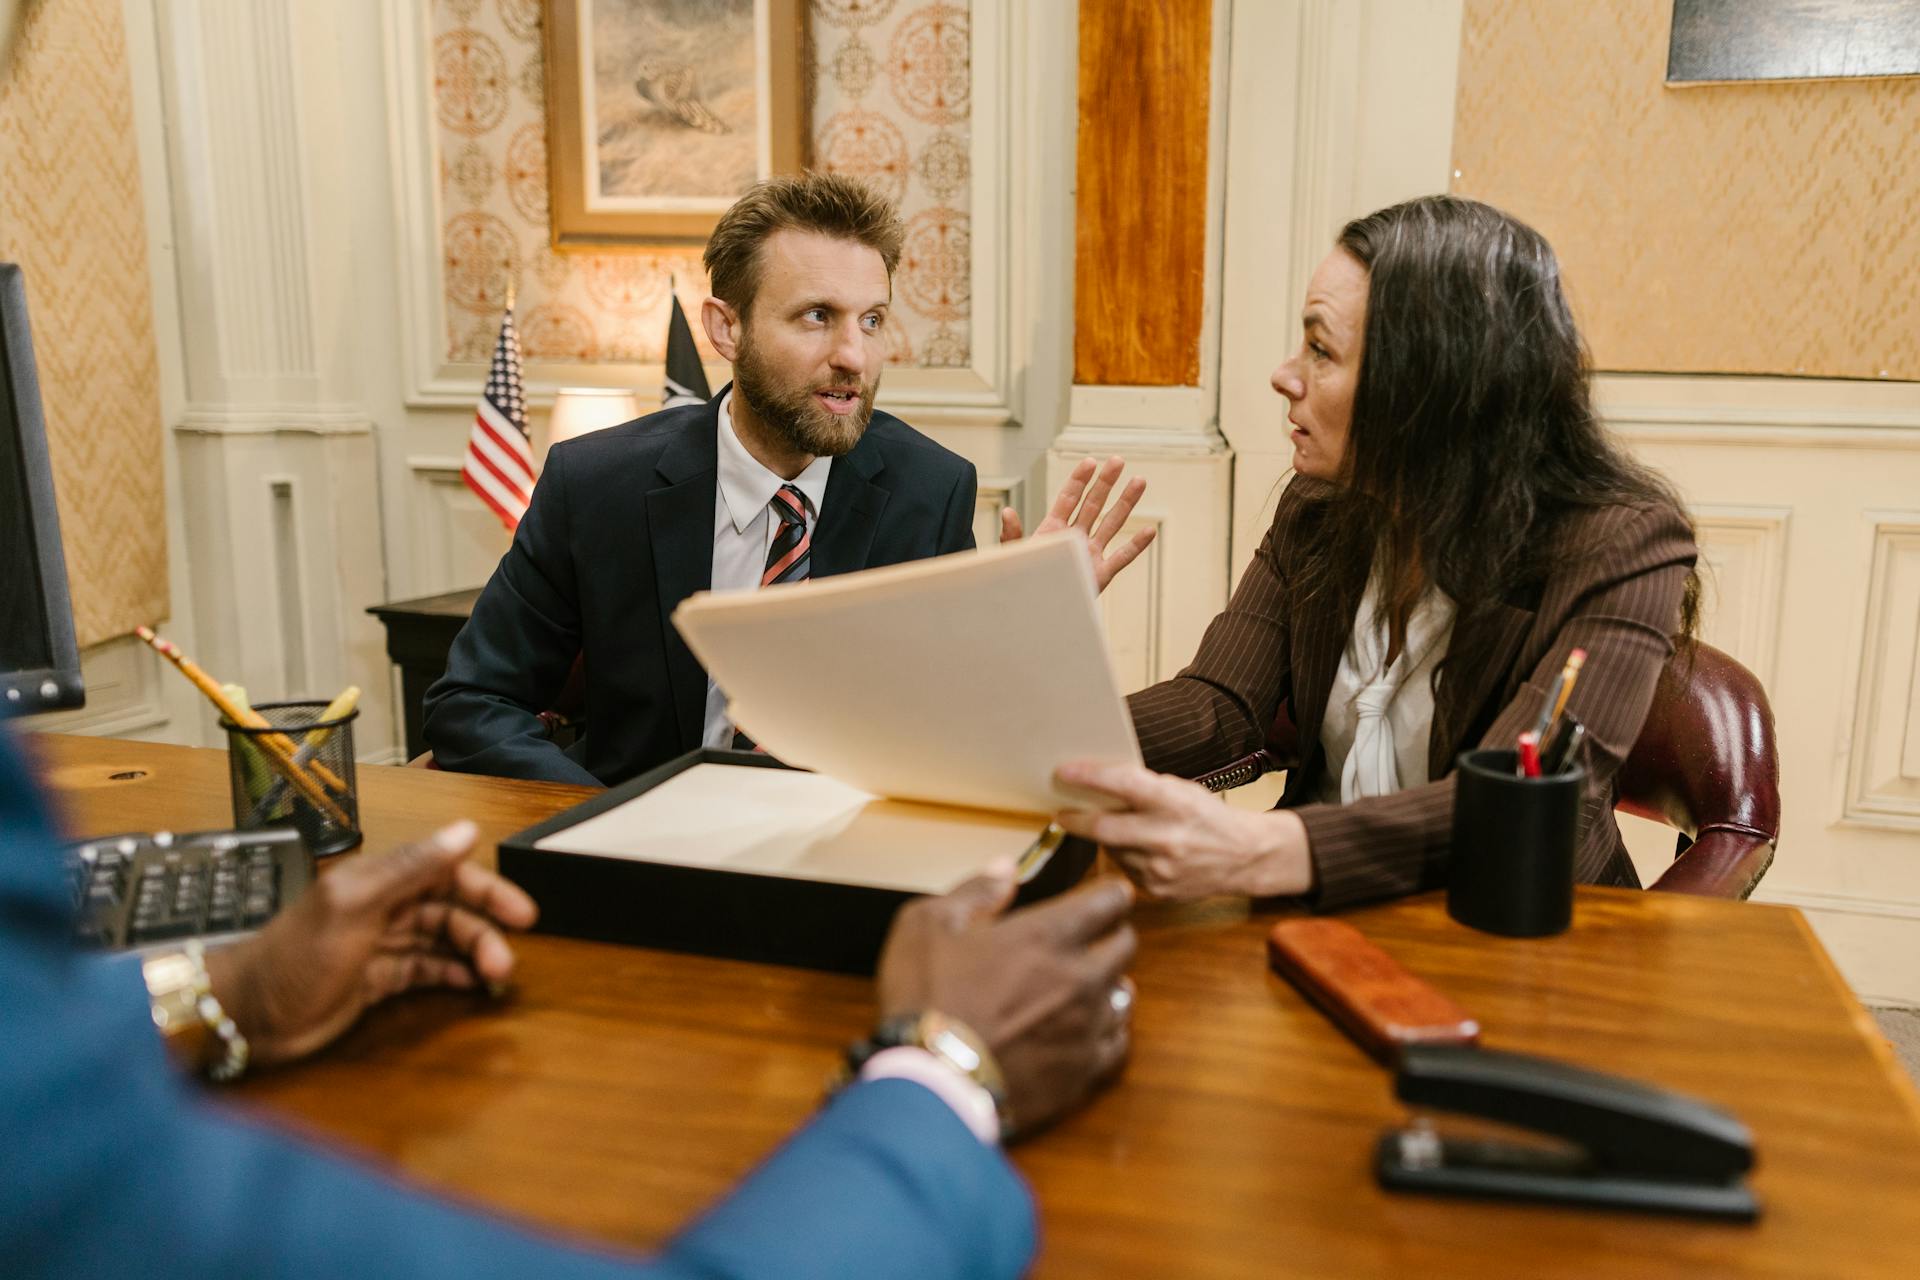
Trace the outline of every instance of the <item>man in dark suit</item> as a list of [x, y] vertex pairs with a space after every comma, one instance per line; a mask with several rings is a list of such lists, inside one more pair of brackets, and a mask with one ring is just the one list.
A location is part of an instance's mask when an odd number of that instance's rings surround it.
[[[447, 673], [426, 694], [425, 738], [445, 769], [576, 783], [614, 785], [695, 748], [734, 745], [725, 701], [670, 622], [674, 607], [696, 591], [744, 590], [970, 550], [976, 491], [975, 467], [872, 405], [886, 357], [892, 274], [901, 250], [902, 227], [892, 206], [848, 178], [809, 174], [762, 183], [723, 215], [704, 253], [713, 293], [702, 305], [702, 323], [714, 349], [734, 365], [736, 379], [705, 405], [673, 408], [554, 447], [514, 540], [450, 652]], [[1078, 527], [1088, 538], [1101, 588], [1152, 541], [1153, 529], [1139, 531], [1106, 552], [1145, 488], [1136, 477], [1102, 510], [1123, 469], [1115, 458], [1078, 464], [1036, 532]], [[554, 706], [578, 661], [587, 725], [583, 738], [563, 752], [540, 716]], [[1003, 512], [1002, 540], [1021, 536], [1018, 517]]]
[[[515, 971], [506, 931], [532, 923], [535, 905], [513, 886], [465, 860], [476, 831], [464, 822], [403, 850], [346, 857], [254, 938], [205, 955], [85, 956], [71, 944], [73, 899], [49, 818], [7, 732], [0, 728], [0, 1023], [10, 1031], [0, 1062], [0, 1147], [7, 1152], [6, 1194], [0, 1197], [0, 1254], [17, 1277], [173, 1276], [750, 1277], [1012, 1277], [1025, 1271], [1035, 1247], [1033, 1199], [998, 1144], [1056, 1120], [1117, 1071], [1129, 1047], [1130, 891], [1111, 877], [1036, 906], [1004, 914], [1015, 885], [1010, 861], [941, 898], [922, 899], [901, 911], [879, 969], [881, 1022], [855, 1079], [729, 1195], [647, 1261], [565, 1244], [416, 1191], [219, 1107], [167, 1062], [198, 1068], [234, 1062], [236, 1036], [256, 1063], [286, 1062], [318, 1050], [352, 1024], [367, 1005], [414, 987], [500, 984]], [[964, 1031], [985, 1050], [980, 1064], [942, 1053], [944, 1037]]]
[[[425, 736], [442, 768], [567, 782], [615, 784], [696, 747], [731, 744], [723, 700], [669, 620], [676, 605], [696, 591], [748, 589], [972, 549], [976, 486], [974, 466], [872, 406], [886, 356], [892, 273], [901, 251], [901, 226], [891, 206], [855, 182], [823, 173], [763, 183], [734, 205], [718, 224], [704, 255], [714, 294], [703, 304], [702, 321], [714, 349], [735, 365], [735, 380], [707, 404], [670, 409], [551, 449], [526, 518], [450, 653], [447, 674], [427, 693]], [[540, 717], [564, 686], [578, 655], [583, 660], [585, 735], [565, 753], [550, 740]]]

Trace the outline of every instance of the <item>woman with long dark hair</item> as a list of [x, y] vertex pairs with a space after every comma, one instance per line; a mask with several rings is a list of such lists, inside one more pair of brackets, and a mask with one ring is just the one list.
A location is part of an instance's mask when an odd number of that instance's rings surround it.
[[[1067, 829], [1102, 842], [1140, 887], [1158, 896], [1311, 894], [1326, 908], [1443, 884], [1448, 860], [1455, 756], [1474, 745], [1513, 747], [1574, 648], [1588, 653], [1568, 708], [1586, 726], [1588, 775], [1576, 875], [1586, 883], [1638, 884], [1611, 813], [1612, 777], [1638, 735], [1663, 665], [1695, 629], [1698, 593], [1694, 533], [1672, 489], [1608, 439], [1591, 404], [1587, 361], [1549, 244], [1533, 229], [1485, 204], [1441, 195], [1405, 202], [1349, 223], [1307, 287], [1302, 349], [1273, 373], [1273, 388], [1290, 402], [1295, 474], [1250, 568], [1185, 671], [1129, 700], [1148, 769], [1071, 764], [1061, 778], [1123, 799], [1125, 812], [1062, 814]], [[1188, 780], [1254, 751], [1283, 704], [1300, 734], [1281, 807], [1261, 814], [1227, 807]]]

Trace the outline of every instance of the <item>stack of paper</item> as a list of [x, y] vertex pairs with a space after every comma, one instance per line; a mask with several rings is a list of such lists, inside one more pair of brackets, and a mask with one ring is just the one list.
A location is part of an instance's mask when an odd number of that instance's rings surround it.
[[678, 608], [674, 622], [730, 700], [734, 721], [778, 759], [816, 773], [702, 762], [536, 841], [539, 851], [920, 893], [945, 892], [997, 858], [1021, 858], [1025, 875], [1037, 875], [1059, 843], [1044, 827], [1054, 810], [1105, 802], [1056, 787], [1052, 771], [1070, 759], [1140, 762], [1132, 725], [1109, 666], [1086, 543], [1070, 533], [990, 550], [741, 594], [699, 594]]
[[1072, 532], [991, 549], [753, 592], [696, 595], [676, 609], [674, 623], [729, 700], [734, 723], [781, 761], [817, 771], [875, 796], [1034, 814], [1104, 803], [1103, 798], [1062, 789], [1052, 780], [1055, 767], [1075, 758], [1140, 764], [1138, 743], [1107, 658], [1090, 560], [1083, 538]]

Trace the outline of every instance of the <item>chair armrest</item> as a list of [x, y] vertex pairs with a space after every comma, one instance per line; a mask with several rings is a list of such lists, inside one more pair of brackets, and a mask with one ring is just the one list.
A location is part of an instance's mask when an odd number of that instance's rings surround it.
[[1776, 852], [1773, 839], [1758, 831], [1718, 826], [1701, 831], [1692, 845], [1650, 886], [1652, 890], [1740, 900], [1747, 899], [1770, 865]]
[[1219, 792], [1243, 786], [1282, 766], [1270, 751], [1262, 748], [1223, 767], [1201, 775], [1194, 779], [1209, 791]]

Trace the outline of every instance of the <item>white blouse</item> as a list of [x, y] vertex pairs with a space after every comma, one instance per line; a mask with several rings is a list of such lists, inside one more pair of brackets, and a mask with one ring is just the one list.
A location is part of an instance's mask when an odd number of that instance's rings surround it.
[[1404, 648], [1389, 667], [1385, 665], [1389, 634], [1374, 622], [1378, 583], [1371, 580], [1356, 613], [1354, 628], [1336, 672], [1320, 733], [1328, 767], [1320, 799], [1332, 803], [1349, 803], [1358, 798], [1388, 794], [1429, 781], [1428, 760], [1433, 711], [1433, 672], [1447, 651], [1455, 615], [1455, 603], [1437, 588], [1429, 588], [1409, 617]]

